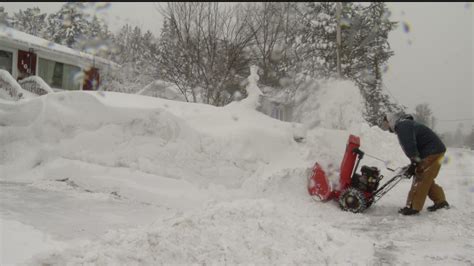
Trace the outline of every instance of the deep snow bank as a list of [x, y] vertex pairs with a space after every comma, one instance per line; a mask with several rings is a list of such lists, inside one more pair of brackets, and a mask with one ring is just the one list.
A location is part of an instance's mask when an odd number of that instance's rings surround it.
[[291, 186], [298, 178], [292, 176], [271, 176], [276, 185], [287, 185], [271, 194], [263, 193], [260, 198], [237, 199], [227, 202], [215, 201], [198, 210], [161, 218], [149, 226], [125, 230], [114, 230], [101, 237], [100, 241], [76, 246], [63, 252], [41, 254], [31, 260], [32, 265], [43, 263], [52, 265], [77, 264], [125, 264], [129, 265], [172, 264], [323, 264], [340, 265], [353, 264], [357, 265], [388, 264], [470, 264], [474, 256], [470, 250], [472, 237], [472, 212], [469, 208], [472, 204], [473, 178], [458, 176], [458, 170], [473, 171], [472, 165], [465, 165], [473, 159], [474, 154], [452, 150], [449, 155], [454, 161], [446, 165], [438, 181], [445, 188], [453, 209], [431, 213], [423, 212], [419, 217], [407, 217], [396, 214], [396, 210], [402, 205], [409, 186], [409, 180], [400, 184], [380, 202], [363, 214], [342, 213], [333, 202], [316, 203], [295, 194], [282, 198], [276, 194], [298, 188]]
[[[125, 264], [130, 265], [181, 264], [291, 264], [350, 263], [353, 259], [364, 260], [373, 253], [373, 246], [362, 237], [347, 238], [340, 230], [334, 229], [327, 223], [301, 219], [290, 214], [270, 200], [236, 200], [230, 203], [215, 203], [208, 206], [204, 210], [166, 219], [146, 228], [110, 232], [99, 242], [87, 245], [49, 256], [41, 255], [34, 259], [38, 262], [55, 265], [68, 264]], [[344, 256], [338, 256], [343, 249], [345, 252]]]
[[14, 78], [13, 78], [9, 72], [3, 69], [0, 69], [0, 100], [16, 101], [20, 99], [28, 99], [36, 97], [36, 95], [28, 91], [23, 89]]
[[[0, 110], [2, 155], [0, 168], [4, 174], [3, 179], [16, 178], [31, 178], [29, 171], [41, 168], [48, 173], [54, 172], [48, 164], [57, 159], [65, 159], [97, 164], [109, 167], [127, 167], [151, 174], [177, 179], [183, 179], [196, 184], [205, 185], [213, 183], [229, 186], [240, 186], [245, 178], [250, 177], [260, 165], [266, 165], [272, 161], [284, 161], [292, 156], [291, 148], [297, 145], [293, 139], [291, 124], [272, 119], [258, 112], [239, 105], [219, 108], [201, 104], [189, 104], [142, 96], [108, 92], [62, 92], [39, 97], [26, 102], [12, 103], [1, 103]], [[51, 178], [44, 175], [40, 178]]]
[[[2, 178], [14, 177], [22, 170], [29, 170], [50, 160], [63, 157], [67, 158], [93, 162], [111, 166], [116, 166], [133, 162], [140, 158], [147, 157], [143, 149], [142, 154], [138, 154], [140, 145], [145, 146], [155, 145], [156, 149], [169, 143], [169, 147], [177, 156], [182, 152], [184, 139], [186, 143], [185, 148], [190, 150], [197, 149], [198, 138], [194, 132], [187, 128], [184, 122], [158, 108], [151, 110], [130, 110], [106, 107], [93, 96], [82, 92], [68, 92], [48, 95], [14, 105], [3, 104], [0, 116], [2, 123], [2, 130], [0, 137], [0, 142], [3, 146], [2, 166], [5, 174]], [[133, 160], [127, 161], [127, 156], [132, 156]], [[146, 150], [152, 153], [152, 148]]]
[[[161, 204], [170, 210], [169, 215], [157, 217], [156, 222], [148, 226], [134, 229], [112, 230], [98, 240], [83, 246], [75, 246], [65, 252], [44, 254], [34, 259], [31, 264], [50, 263], [58, 266], [69, 263], [118, 264], [177, 264], [181, 263], [232, 264], [244, 263], [273, 264], [349, 264], [355, 260], [361, 264], [378, 263], [377, 255], [392, 244], [379, 239], [405, 222], [392, 215], [393, 223], [383, 218], [403, 203], [406, 191], [389, 195], [383, 210], [374, 208], [376, 217], [343, 213], [333, 203], [321, 204], [313, 202], [306, 191], [306, 170], [319, 160], [329, 171], [330, 179], [335, 180], [349, 134], [361, 136], [362, 150], [392, 163], [392, 167], [402, 166], [407, 162], [394, 135], [355, 121], [360, 118], [352, 107], [344, 107], [341, 91], [331, 86], [318, 88], [319, 97], [310, 102], [320, 104], [316, 107], [306, 102], [308, 121], [316, 117], [319, 125], [309, 130], [303, 143], [296, 143], [293, 138], [294, 125], [270, 118], [254, 110], [253, 105], [235, 103], [225, 107], [216, 107], [200, 104], [192, 104], [136, 95], [107, 92], [67, 92], [42, 96], [26, 102], [0, 104], [0, 171], [5, 174], [1, 180], [34, 181], [31, 185], [46, 191], [64, 189], [54, 181], [66, 178], [81, 188], [121, 196], [126, 201], [134, 200], [149, 204]], [[332, 118], [323, 114], [314, 114], [315, 110], [332, 110], [336, 105], [343, 116], [354, 119], [341, 120], [343, 126], [331, 124]], [[363, 164], [378, 166], [388, 176], [384, 163], [365, 157]], [[414, 228], [405, 230], [402, 238], [413, 234]], [[377, 223], [388, 227], [380, 233], [377, 229]], [[93, 198], [94, 194], [81, 193], [80, 196]], [[422, 227], [427, 231], [432, 227], [432, 223]], [[462, 212], [461, 220], [470, 216]], [[351, 128], [343, 131], [342, 126]]]

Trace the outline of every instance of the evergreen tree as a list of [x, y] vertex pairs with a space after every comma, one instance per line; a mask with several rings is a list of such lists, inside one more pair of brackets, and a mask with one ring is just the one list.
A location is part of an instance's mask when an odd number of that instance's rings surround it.
[[[388, 44], [388, 34], [394, 27], [395, 23], [388, 20], [388, 10], [383, 3], [372, 3], [367, 7], [349, 2], [342, 3], [341, 26], [341, 64], [344, 77], [354, 79], [360, 83], [377, 81], [381, 80], [381, 70], [387, 61], [393, 54]], [[300, 15], [299, 21], [302, 26], [298, 31], [297, 42], [302, 42], [298, 49], [302, 60], [313, 77], [327, 77], [334, 76], [337, 71], [336, 38], [336, 31], [338, 22], [336, 18], [336, 2], [309, 2], [298, 8]]]
[[154, 43], [154, 37], [151, 32], [143, 34], [140, 28], [125, 24], [113, 38], [113, 52], [110, 56], [111, 59], [121, 65], [120, 71], [111, 74], [111, 78], [115, 79], [119, 83], [110, 81], [113, 86], [109, 86], [109, 89], [122, 92], [135, 93], [153, 81], [153, 76], [156, 77], [155, 71], [156, 67], [155, 59], [156, 47]]
[[382, 71], [386, 66], [388, 59], [394, 54], [391, 50], [388, 41], [388, 33], [395, 28], [396, 23], [389, 21], [389, 12], [384, 2], [372, 2], [367, 8], [363, 9], [361, 20], [362, 22], [361, 33], [362, 41], [360, 45], [364, 54], [360, 59], [363, 66], [367, 67], [354, 75], [362, 91], [366, 101], [366, 111], [365, 115], [367, 120], [371, 125], [376, 124], [379, 118], [387, 111], [397, 111], [403, 108], [392, 102], [388, 96], [382, 89]]
[[102, 36], [106, 31], [104, 28], [107, 26], [105, 25], [104, 25], [96, 15], [94, 15], [91, 22], [90, 21], [89, 27], [86, 34], [89, 38], [98, 38]]
[[[395, 23], [388, 20], [388, 10], [384, 3], [372, 3], [366, 7], [358, 3], [349, 3], [342, 3], [341, 26], [341, 39], [340, 56], [342, 73], [343, 77], [351, 79], [358, 85], [365, 100], [365, 109], [364, 116], [371, 125], [377, 124], [382, 114], [388, 111], [398, 111], [405, 108], [391, 102], [390, 97], [383, 92], [382, 73], [387, 61], [393, 54], [388, 44], [388, 33], [394, 28]], [[338, 3], [330, 2], [310, 2], [295, 6], [300, 14], [299, 21], [302, 26], [298, 28], [294, 43], [294, 54], [300, 57], [292, 64], [299, 72], [317, 78], [325, 78], [337, 75], [337, 54], [336, 31], [338, 23], [336, 16], [336, 8]]]
[[138, 66], [142, 66], [143, 62], [142, 57], [145, 49], [144, 48], [144, 44], [142, 39], [143, 39], [141, 30], [139, 27], [135, 26], [131, 33], [129, 41], [129, 46], [126, 48], [129, 49], [129, 55], [130, 53], [129, 60], [134, 63]]
[[149, 31], [148, 31], [143, 35], [142, 40], [143, 44], [142, 63], [141, 67], [145, 73], [151, 74], [156, 76], [155, 69], [160, 67], [157, 64], [158, 55], [158, 51], [157, 44], [155, 38], [151, 32]]
[[11, 19], [8, 14], [8, 12], [6, 12], [3, 6], [0, 6], [0, 26], [11, 26]]
[[297, 53], [301, 55], [301, 67], [305, 73], [317, 78], [332, 76], [336, 74], [336, 28], [337, 24], [335, 12], [336, 10], [336, 3], [326, 2], [308, 2], [303, 4], [299, 9], [300, 16], [299, 18], [300, 22], [303, 26], [298, 33], [297, 40], [300, 44]]
[[110, 58], [110, 54], [113, 53], [113, 35], [108, 29], [107, 25], [100, 19], [95, 15], [94, 15], [89, 23], [88, 28], [84, 31], [83, 38], [77, 42], [75, 46], [76, 48], [104, 58]]
[[190, 70], [191, 63], [185, 52], [181, 42], [179, 42], [176, 30], [171, 24], [172, 23], [169, 18], [165, 18], [162, 28], [160, 37], [157, 48], [158, 50], [158, 74], [160, 78], [175, 84], [187, 101], [193, 101], [192, 92], [189, 88], [193, 86], [190, 79], [187, 78], [187, 74]]
[[46, 31], [46, 37], [53, 42], [63, 44], [69, 47], [76, 48], [77, 45], [81, 45], [80, 40], [84, 38], [86, 32], [89, 26], [87, 18], [89, 16], [82, 11], [85, 7], [84, 3], [78, 2], [66, 2], [57, 13], [51, 14], [48, 17], [48, 25]]
[[20, 9], [18, 13], [14, 13], [12, 20], [13, 27], [18, 30], [37, 36], [41, 37], [43, 36], [43, 32], [46, 27], [46, 13], [42, 13], [38, 7], [28, 8], [24, 11]]
[[62, 27], [62, 23], [57, 13], [53, 13], [48, 15], [46, 21], [47, 19], [47, 25], [44, 31], [44, 33], [43, 37], [48, 40], [55, 43], [62, 43], [63, 36], [60, 33], [60, 28]]
[[130, 37], [129, 37], [131, 33], [131, 26], [128, 24], [126, 24], [118, 31], [116, 35], [115, 34], [114, 42], [116, 46], [115, 61], [120, 64], [124, 64], [123, 63], [128, 61], [128, 49], [127, 49]]

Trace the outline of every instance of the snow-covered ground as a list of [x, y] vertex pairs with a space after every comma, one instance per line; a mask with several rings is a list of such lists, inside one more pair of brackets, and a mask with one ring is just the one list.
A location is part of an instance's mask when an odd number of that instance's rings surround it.
[[[445, 190], [451, 209], [430, 213], [425, 210], [418, 215], [405, 217], [397, 213], [398, 208], [403, 207], [411, 180], [404, 180], [366, 212], [355, 214], [341, 211], [336, 202], [314, 202], [306, 191], [307, 172], [317, 160], [327, 169], [334, 169], [329, 175], [335, 180], [349, 134], [361, 136], [361, 150], [389, 161], [391, 167], [403, 166], [408, 163], [394, 135], [360, 122], [362, 116], [351, 108], [341, 108], [346, 99], [361, 99], [357, 92], [333, 80], [329, 85], [320, 87], [312, 108], [306, 102], [304, 112], [314, 112], [319, 121], [311, 120], [311, 125], [293, 124], [276, 120], [255, 111], [258, 90], [251, 81], [248, 89], [255, 89], [247, 99], [222, 107], [173, 101], [150, 97], [109, 92], [60, 92], [18, 102], [0, 101], [0, 264], [63, 265], [69, 264], [128, 265], [185, 264], [260, 264], [297, 265], [303, 264], [410, 265], [474, 265], [474, 213], [472, 208], [474, 191], [474, 153], [468, 150], [450, 149], [437, 181]], [[387, 180], [392, 175], [381, 162], [365, 157], [361, 164], [379, 167]], [[317, 114], [321, 110], [344, 118], [344, 129], [333, 123], [334, 116]], [[306, 136], [300, 144], [294, 140], [294, 136]], [[428, 199], [424, 207], [432, 204]]]

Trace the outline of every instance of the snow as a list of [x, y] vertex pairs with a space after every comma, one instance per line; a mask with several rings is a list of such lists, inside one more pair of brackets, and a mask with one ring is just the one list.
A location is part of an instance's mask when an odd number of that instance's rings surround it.
[[183, 95], [179, 90], [176, 85], [171, 84], [171, 83], [160, 80], [155, 80], [149, 84], [139, 91], [136, 94], [157, 97], [159, 97], [165, 99], [177, 101], [186, 101], [185, 97]]
[[36, 90], [42, 90], [42, 94], [50, 93], [54, 93], [54, 91], [41, 77], [37, 76], [31, 76], [21, 80], [20, 82], [24, 88], [26, 87], [22, 84], [33, 84], [37, 85], [33, 87], [37, 87]]
[[0, 70], [0, 99], [7, 100], [29, 99], [30, 98], [36, 97], [36, 95], [30, 92], [23, 89], [18, 83], [11, 75], [8, 71], [1, 69]]
[[295, 103], [294, 118], [299, 122], [303, 123], [309, 128], [313, 128], [318, 127], [322, 128], [348, 130], [353, 130], [366, 122], [362, 116], [363, 108], [363, 100], [356, 85], [348, 80], [322, 79], [324, 80], [315, 80], [305, 86], [297, 91], [295, 97]]
[[[396, 212], [404, 204], [411, 180], [404, 180], [365, 213], [355, 214], [341, 211], [335, 202], [314, 202], [307, 193], [306, 186], [308, 171], [316, 161], [321, 162], [332, 182], [337, 181], [338, 170], [349, 134], [361, 136], [361, 150], [385, 160], [393, 168], [409, 164], [394, 135], [367, 125], [361, 119], [358, 90], [350, 91], [354, 86], [344, 81], [333, 80], [314, 84], [308, 88], [317, 88], [316, 96], [302, 93], [300, 115], [304, 125], [279, 121], [256, 111], [259, 95], [256, 72], [252, 72], [248, 86], [249, 98], [221, 107], [175, 101], [152, 97], [111, 92], [72, 91], [48, 94], [25, 101], [0, 103], [0, 214], [2, 241], [0, 257], [1, 265], [66, 265], [86, 264], [103, 265], [209, 264], [312, 264], [353, 264], [468, 265], [474, 263], [473, 232], [474, 152], [468, 150], [450, 149], [437, 181], [445, 190], [451, 209], [430, 213], [424, 210], [416, 217], [405, 217]], [[379, 167], [386, 180], [391, 176], [384, 163], [366, 156], [361, 164]], [[294, 136], [304, 136], [303, 142], [295, 142]], [[425, 206], [432, 205], [428, 199]]]
[[2, 260], [2, 264], [23, 260], [27, 256], [34, 252], [39, 252], [60, 250], [65, 247], [65, 243], [53, 240], [50, 235], [48, 235], [30, 226], [20, 223], [16, 221], [6, 220], [0, 217], [0, 223], [1, 227], [0, 236], [1, 240], [0, 247], [2, 258], [8, 254], [8, 260]]

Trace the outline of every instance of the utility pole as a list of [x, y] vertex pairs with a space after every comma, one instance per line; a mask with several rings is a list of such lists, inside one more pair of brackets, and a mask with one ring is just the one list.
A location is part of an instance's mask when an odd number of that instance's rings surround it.
[[336, 31], [337, 31], [336, 39], [337, 55], [337, 70], [339, 78], [342, 78], [341, 65], [341, 18], [342, 4], [341, 2], [337, 2], [336, 5], [336, 13], [337, 27]]

